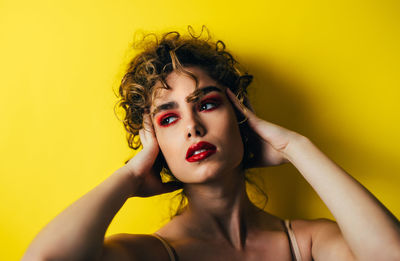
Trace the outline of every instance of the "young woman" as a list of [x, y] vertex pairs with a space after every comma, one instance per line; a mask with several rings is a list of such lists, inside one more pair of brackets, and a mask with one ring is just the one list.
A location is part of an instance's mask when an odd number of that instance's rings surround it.
[[[191, 36], [184, 37], [173, 31], [164, 35], [161, 40], [147, 41], [143, 51], [132, 60], [120, 87], [121, 100], [120, 104], [126, 111], [124, 123], [127, 130], [129, 144], [133, 149], [143, 144], [143, 149], [124, 166], [119, 169], [106, 180], [74, 203], [47, 225], [35, 238], [26, 252], [22, 260], [247, 260], [400, 260], [400, 228], [398, 220], [366, 189], [319, 150], [307, 137], [258, 118], [253, 112], [246, 98], [246, 89], [253, 78], [241, 70], [221, 41], [214, 42]], [[283, 220], [259, 209], [250, 202], [245, 190], [246, 169], [254, 167], [266, 167], [291, 162], [320, 196], [336, 219], [338, 223], [326, 219], [310, 220]], [[181, 189], [188, 203], [169, 223], [151, 235], [117, 234], [104, 239], [105, 232], [112, 219], [129, 197], [146, 197]], [[160, 174], [162, 170], [174, 180], [166, 184], [161, 181]]]

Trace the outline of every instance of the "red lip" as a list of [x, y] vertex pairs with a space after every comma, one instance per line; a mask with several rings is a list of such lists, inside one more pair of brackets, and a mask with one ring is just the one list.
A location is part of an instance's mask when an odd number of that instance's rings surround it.
[[[194, 162], [199, 161], [208, 157], [216, 152], [216, 148], [213, 144], [203, 141], [198, 143], [197, 143], [190, 146], [187, 152], [186, 156], [186, 160], [189, 162]], [[202, 150], [202, 149], [206, 150], [202, 152], [195, 155], [192, 155], [198, 150]]]

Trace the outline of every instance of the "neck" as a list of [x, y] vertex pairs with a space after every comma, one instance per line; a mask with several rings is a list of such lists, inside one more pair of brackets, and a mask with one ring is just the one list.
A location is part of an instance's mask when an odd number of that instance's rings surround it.
[[220, 180], [199, 184], [185, 184], [185, 193], [188, 199], [188, 207], [184, 214], [188, 221], [188, 230], [196, 236], [207, 240], [211, 239], [225, 239], [232, 246], [237, 249], [244, 249], [249, 224], [252, 223], [250, 219], [255, 217], [254, 212], [256, 208], [250, 201], [247, 196], [243, 171], [236, 171], [225, 176]]

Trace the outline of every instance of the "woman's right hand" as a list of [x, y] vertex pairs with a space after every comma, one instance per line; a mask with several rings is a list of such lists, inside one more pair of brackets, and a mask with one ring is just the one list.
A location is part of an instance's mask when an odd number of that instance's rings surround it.
[[143, 123], [144, 127], [139, 132], [140, 139], [143, 146], [142, 150], [137, 153], [133, 158], [129, 160], [127, 164], [120, 169], [130, 176], [134, 184], [134, 188], [131, 196], [147, 197], [170, 192], [182, 188], [181, 182], [174, 182], [162, 183], [160, 175], [162, 168], [157, 159], [157, 157], [160, 152], [159, 146], [156, 137], [151, 119], [149, 114], [144, 114], [143, 119]]

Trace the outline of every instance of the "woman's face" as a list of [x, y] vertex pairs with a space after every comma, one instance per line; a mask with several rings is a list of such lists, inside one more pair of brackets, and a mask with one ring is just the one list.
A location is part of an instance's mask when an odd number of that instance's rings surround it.
[[185, 69], [194, 74], [198, 80], [198, 88], [202, 90], [200, 99], [190, 102], [185, 99], [196, 90], [196, 82], [186, 74], [175, 72], [170, 73], [166, 80], [171, 89], [159, 89], [150, 111], [155, 113], [152, 119], [156, 135], [160, 148], [171, 171], [177, 179], [185, 183], [202, 183], [217, 179], [234, 170], [240, 170], [243, 156], [243, 144], [234, 110], [225, 92], [226, 87], [219, 84], [210, 77], [205, 71], [198, 67], [186, 67]]

